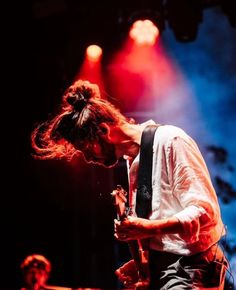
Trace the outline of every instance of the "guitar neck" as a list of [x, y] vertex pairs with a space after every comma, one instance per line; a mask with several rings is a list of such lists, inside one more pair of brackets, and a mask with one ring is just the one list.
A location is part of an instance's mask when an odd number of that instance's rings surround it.
[[144, 265], [141, 259], [140, 250], [139, 244], [137, 240], [132, 240], [127, 242], [129, 247], [130, 252], [134, 261], [139, 275], [139, 279], [142, 280], [146, 280], [148, 277], [147, 273], [147, 269], [144, 269]]
[[[143, 246], [142, 249], [140, 248], [141, 242], [141, 240], [131, 240], [127, 242], [130, 252], [135, 263], [139, 278], [138, 285], [139, 283], [141, 287], [137, 287], [134, 289], [139, 290], [147, 290], [148, 276], [148, 265], [145, 258], [144, 257]], [[126, 199], [127, 193], [119, 184], [116, 189], [112, 191], [111, 195], [112, 195], [115, 206], [116, 204], [117, 214], [117, 219], [121, 221], [122, 221], [127, 218], [129, 211], [130, 210], [126, 207], [127, 197]], [[144, 262], [145, 259], [145, 264]]]

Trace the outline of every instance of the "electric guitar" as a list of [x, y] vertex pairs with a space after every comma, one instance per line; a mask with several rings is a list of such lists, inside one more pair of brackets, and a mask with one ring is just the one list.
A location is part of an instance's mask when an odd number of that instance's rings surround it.
[[[130, 240], [127, 242], [129, 247], [130, 252], [135, 264], [138, 276], [138, 281], [135, 285], [135, 289], [138, 290], [147, 290], [148, 288], [149, 283], [148, 264], [148, 260], [147, 253], [148, 252], [143, 249], [144, 245], [143, 245], [141, 240]], [[127, 193], [120, 185], [117, 185], [117, 187], [111, 194], [113, 198], [114, 204], [116, 206], [117, 214], [117, 219], [121, 221], [127, 218], [128, 214], [129, 214], [129, 210], [126, 206], [127, 198], [126, 199]]]

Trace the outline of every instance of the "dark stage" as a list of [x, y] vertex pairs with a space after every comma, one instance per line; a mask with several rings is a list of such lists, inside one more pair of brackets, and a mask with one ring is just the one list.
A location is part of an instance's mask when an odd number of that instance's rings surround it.
[[[10, 20], [12, 25], [2, 44], [6, 44], [6, 53], [2, 55], [7, 61], [7, 83], [2, 84], [6, 90], [2, 96], [2, 145], [2, 155], [1, 226], [1, 277], [0, 290], [18, 289], [23, 285], [19, 266], [25, 257], [33, 253], [39, 253], [46, 256], [52, 262], [52, 271], [48, 285], [58, 285], [58, 290], [93, 289], [117, 289], [121, 287], [114, 273], [119, 266], [131, 257], [126, 243], [118, 242], [113, 235], [113, 221], [116, 216], [110, 193], [118, 183], [127, 188], [128, 183], [125, 160], [121, 160], [115, 168], [109, 169], [93, 165], [87, 165], [82, 157], [69, 163], [64, 160], [38, 160], [33, 158], [30, 140], [30, 134], [37, 123], [43, 121], [56, 112], [58, 104], [64, 91], [78, 76], [84, 60], [84, 51], [91, 41], [100, 42], [104, 49], [101, 63], [105, 94], [129, 117], [133, 116], [140, 122], [149, 119], [159, 119], [164, 123], [173, 123], [183, 127], [192, 134], [209, 160], [210, 170], [219, 195], [223, 218], [228, 227], [228, 234], [225, 242], [227, 254], [232, 263], [232, 273], [236, 268], [235, 258], [236, 240], [234, 226], [236, 213], [235, 174], [236, 143], [234, 130], [236, 123], [235, 113], [236, 97], [236, 70], [235, 51], [236, 47], [235, 14], [230, 8], [231, 1], [201, 1], [200, 10], [196, 16], [197, 34], [185, 40], [174, 34], [174, 28], [169, 25], [170, 12], [166, 8], [162, 11], [160, 23], [164, 22], [160, 36], [162, 47], [157, 46], [156, 52], [164, 52], [161, 60], [154, 54], [150, 58], [144, 58], [140, 69], [136, 61], [133, 69], [127, 66], [131, 63], [119, 66], [120, 54], [113, 63], [113, 58], [122, 48], [128, 32], [129, 15], [136, 11], [159, 11], [162, 1], [111, 1], [106, 4], [95, 1], [89, 2], [61, 0], [35, 0], [24, 3], [9, 3], [7, 9], [8, 21], [2, 25], [7, 26]], [[211, 156], [219, 156], [214, 149], [225, 148], [226, 159], [214, 163]], [[170, 78], [162, 83], [160, 79], [166, 76]], [[153, 68], [149, 70], [148, 66], [153, 63]], [[167, 100], [170, 94], [173, 99]]]

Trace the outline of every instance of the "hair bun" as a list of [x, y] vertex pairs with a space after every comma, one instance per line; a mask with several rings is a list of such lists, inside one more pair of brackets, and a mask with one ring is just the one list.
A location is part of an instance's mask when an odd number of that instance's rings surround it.
[[85, 99], [84, 95], [79, 92], [78, 94], [76, 93], [72, 94], [68, 94], [67, 99], [67, 103], [69, 104], [77, 110], [81, 110], [86, 106], [87, 102], [86, 97]]
[[66, 98], [67, 103], [74, 107], [75, 107], [80, 103], [85, 103], [86, 101], [85, 97], [84, 96], [84, 95], [79, 92], [77, 93], [69, 93], [67, 96], [67, 100]]
[[89, 100], [93, 98], [100, 97], [100, 95], [99, 90], [97, 86], [87, 81], [82, 81], [80, 80], [76, 82], [71, 86], [70, 86], [67, 92], [64, 97], [64, 101], [65, 100], [67, 104], [71, 105], [75, 110], [80, 111], [87, 105]]
[[69, 91], [66, 98], [67, 103], [71, 105], [75, 110], [80, 111], [87, 105], [88, 101], [91, 97], [91, 93], [89, 90], [84, 87], [80, 87], [78, 88], [77, 88], [73, 91]]

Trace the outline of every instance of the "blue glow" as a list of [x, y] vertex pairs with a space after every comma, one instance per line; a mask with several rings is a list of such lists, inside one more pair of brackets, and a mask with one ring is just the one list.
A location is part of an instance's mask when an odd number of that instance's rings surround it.
[[[192, 92], [190, 98], [192, 104], [196, 104], [196, 112], [193, 117], [191, 108], [182, 103], [182, 111], [185, 115], [180, 120], [176, 115], [170, 114], [165, 118], [171, 122], [180, 125], [185, 129], [196, 139], [206, 158], [212, 178], [219, 175], [227, 184], [231, 185], [234, 192], [236, 191], [236, 140], [235, 136], [236, 118], [236, 29], [231, 26], [226, 15], [224, 15], [219, 8], [215, 9], [204, 10], [203, 20], [200, 24], [197, 38], [194, 42], [181, 44], [175, 40], [173, 33], [169, 28], [163, 34], [163, 41], [165, 48], [184, 75]], [[220, 203], [224, 222], [227, 227], [227, 241], [232, 247], [236, 245], [236, 232], [235, 228], [236, 214], [236, 197], [234, 194], [226, 204], [220, 197]], [[226, 162], [221, 163], [213, 162], [213, 157], [205, 151], [206, 145], [213, 145], [217, 147], [223, 147], [228, 153]], [[234, 253], [230, 255], [231, 267], [236, 282], [236, 254]]]

